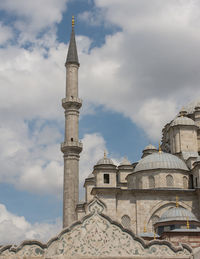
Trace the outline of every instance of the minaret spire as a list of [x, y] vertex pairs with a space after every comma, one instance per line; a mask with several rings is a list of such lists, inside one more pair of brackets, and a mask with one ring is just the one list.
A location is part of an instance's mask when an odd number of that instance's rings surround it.
[[76, 44], [75, 37], [74, 27], [75, 23], [74, 16], [72, 16], [72, 28], [70, 40], [68, 52], [66, 61], [66, 65], [68, 62], [68, 64], [72, 63], [70, 64], [75, 64], [79, 65], [79, 62], [78, 57]]
[[82, 144], [79, 140], [79, 110], [82, 106], [82, 102], [78, 95], [78, 74], [79, 64], [76, 45], [74, 27], [74, 19], [72, 16], [72, 29], [69, 47], [66, 61], [65, 65], [66, 69], [66, 97], [62, 101], [62, 105], [65, 110], [65, 139], [61, 146], [61, 150], [64, 155], [64, 176], [63, 199], [63, 226], [64, 228], [70, 225], [77, 220], [76, 207], [78, 203], [79, 199], [79, 155], [82, 150]]

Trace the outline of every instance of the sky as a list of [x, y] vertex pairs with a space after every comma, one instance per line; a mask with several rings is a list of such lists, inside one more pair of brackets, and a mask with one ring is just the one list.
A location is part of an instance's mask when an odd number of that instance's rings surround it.
[[75, 15], [75, 31], [80, 64], [79, 75], [79, 96], [84, 101], [80, 113], [80, 138], [83, 143], [83, 150], [80, 161], [80, 200], [84, 200], [84, 191], [82, 187], [85, 178], [92, 172], [92, 168], [103, 155], [104, 149], [117, 165], [125, 156], [132, 162], [138, 161], [145, 146], [151, 143], [157, 146], [161, 138], [161, 131], [166, 122], [171, 121], [182, 107], [200, 97], [200, 2], [196, 0], [170, 0], [166, 1], [154, 0], [41, 0], [0, 0], [0, 149], [0, 244], [19, 243], [25, 239], [37, 239], [45, 242], [59, 232], [62, 227], [62, 205], [63, 159], [59, 144], [64, 141], [64, 111], [61, 105], [61, 99], [65, 97], [65, 63], [71, 30], [71, 17]]

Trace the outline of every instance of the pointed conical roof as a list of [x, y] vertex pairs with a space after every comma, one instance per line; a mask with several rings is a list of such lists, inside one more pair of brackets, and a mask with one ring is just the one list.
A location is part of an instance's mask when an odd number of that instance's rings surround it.
[[74, 64], [72, 63], [79, 65], [79, 63], [77, 51], [75, 36], [74, 27], [72, 24], [72, 30], [70, 40], [68, 51], [66, 62], [66, 64], [69, 63]]

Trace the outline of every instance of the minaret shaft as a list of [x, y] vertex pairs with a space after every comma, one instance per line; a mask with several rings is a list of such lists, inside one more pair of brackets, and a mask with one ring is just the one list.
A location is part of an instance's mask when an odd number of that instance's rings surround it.
[[72, 32], [68, 52], [66, 64], [66, 97], [62, 101], [62, 105], [65, 110], [65, 138], [64, 143], [61, 144], [61, 150], [64, 154], [64, 174], [63, 197], [63, 226], [64, 228], [70, 225], [77, 220], [76, 207], [78, 203], [79, 199], [79, 155], [82, 150], [82, 145], [79, 141], [79, 110], [82, 104], [81, 100], [78, 97], [78, 73], [79, 65], [76, 46], [74, 30], [72, 27]]

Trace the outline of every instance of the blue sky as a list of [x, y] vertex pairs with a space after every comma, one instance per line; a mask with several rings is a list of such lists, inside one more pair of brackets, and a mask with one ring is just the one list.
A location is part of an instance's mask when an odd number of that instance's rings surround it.
[[125, 155], [132, 163], [140, 159], [143, 148], [150, 143], [158, 146], [161, 136], [161, 130], [164, 124], [173, 119], [181, 107], [199, 97], [200, 68], [200, 13], [199, 2], [194, 0], [189, 1], [131, 0], [46, 0], [40, 1], [9, 0], [0, 2], [0, 109], [1, 122], [0, 127], [0, 232], [6, 234], [6, 238], [2, 235], [1, 243], [19, 242], [24, 239], [39, 239], [45, 241], [61, 229], [62, 221], [62, 192], [63, 160], [59, 145], [64, 140], [64, 112], [61, 106], [61, 100], [65, 94], [65, 62], [71, 29], [71, 16], [75, 16], [75, 30], [80, 63], [79, 76], [79, 94], [83, 101], [80, 117], [80, 137], [84, 146], [80, 162], [80, 200], [84, 199], [83, 183], [93, 166], [103, 155], [103, 151], [107, 150], [108, 155], [118, 165]]

